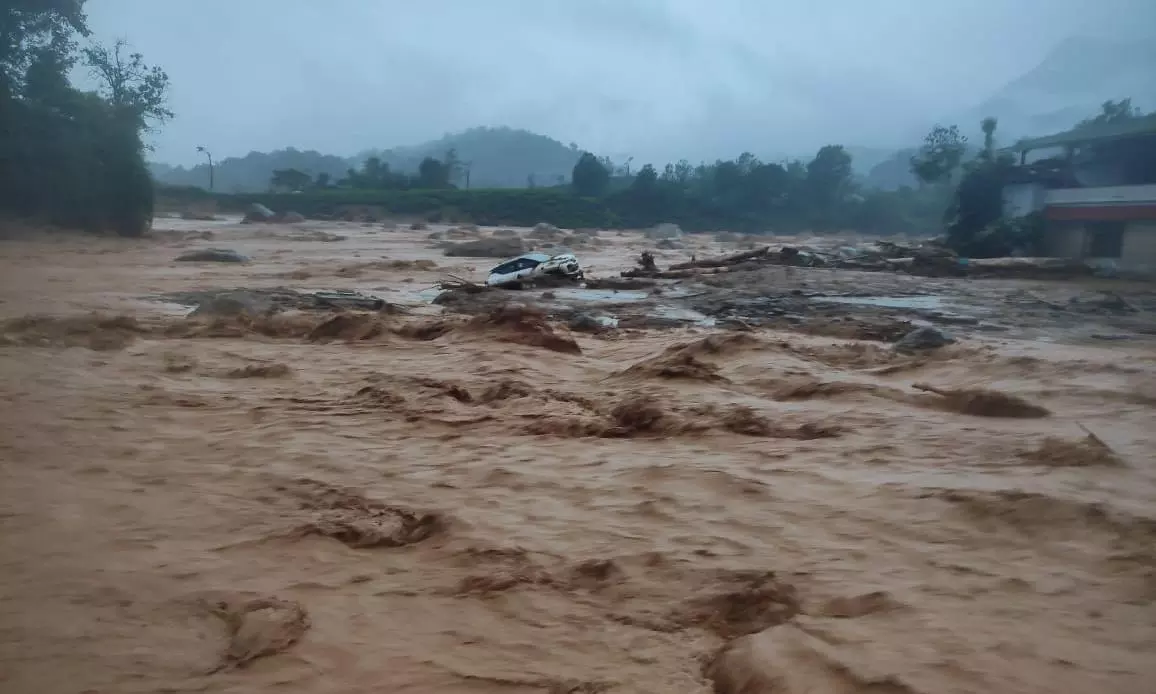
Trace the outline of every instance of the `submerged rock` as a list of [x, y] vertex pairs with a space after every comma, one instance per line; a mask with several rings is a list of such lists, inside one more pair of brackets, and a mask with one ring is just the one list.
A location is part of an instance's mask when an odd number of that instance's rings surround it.
[[896, 342], [893, 346], [896, 352], [910, 353], [933, 350], [941, 348], [957, 341], [951, 335], [937, 328], [930, 326], [923, 326], [910, 331]]
[[249, 262], [250, 258], [232, 249], [212, 248], [196, 250], [187, 252], [176, 257], [174, 261], [187, 262], [210, 262], [243, 263]]
[[274, 221], [276, 216], [274, 212], [267, 207], [258, 203], [254, 203], [249, 206], [245, 215], [242, 220], [242, 223], [267, 222]]

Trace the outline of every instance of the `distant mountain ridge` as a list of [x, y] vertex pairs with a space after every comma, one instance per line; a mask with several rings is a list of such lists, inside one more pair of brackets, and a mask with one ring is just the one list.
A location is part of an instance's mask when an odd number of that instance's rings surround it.
[[[551, 138], [527, 131], [502, 127], [478, 127], [416, 145], [379, 150], [368, 150], [349, 158], [289, 148], [266, 153], [252, 152], [243, 157], [229, 157], [216, 162], [214, 169], [214, 189], [223, 192], [260, 192], [268, 189], [273, 171], [279, 169], [297, 169], [315, 178], [319, 174], [327, 174], [333, 183], [345, 176], [348, 169], [357, 168], [370, 156], [376, 156], [396, 171], [415, 173], [422, 159], [428, 156], [441, 159], [452, 149], [463, 168], [454, 183], [461, 187], [466, 185], [465, 169], [469, 169], [469, 186], [475, 188], [500, 187], [524, 187], [531, 183], [546, 186], [568, 181], [581, 152], [575, 145], [568, 146]], [[208, 186], [209, 175], [207, 163], [188, 168], [155, 163], [150, 166], [155, 179], [160, 182], [173, 185]]]
[[[417, 145], [380, 150], [368, 150], [355, 157], [358, 164], [369, 156], [378, 156], [393, 169], [407, 172], [416, 171], [422, 159], [428, 156], [441, 159], [452, 149], [463, 167], [470, 169], [470, 187], [490, 188], [526, 187], [531, 180], [537, 185], [555, 185], [569, 180], [573, 168], [583, 152], [575, 145], [568, 146], [549, 137], [524, 130], [505, 127], [477, 127]], [[465, 180], [455, 181], [460, 187], [464, 187]]]
[[1013, 80], [955, 120], [967, 132], [978, 132], [978, 124], [983, 117], [992, 116], [998, 118], [1000, 139], [1007, 142], [1024, 137], [1045, 135], [1065, 130], [1084, 118], [1095, 115], [1104, 101], [1132, 98], [1135, 106], [1144, 110], [1156, 110], [1156, 36], [1148, 40], [1125, 40], [1085, 37], [1072, 37], [1060, 43], [1033, 69]]
[[[1131, 98], [1138, 109], [1149, 111], [1156, 110], [1156, 40], [1124, 40], [1084, 37], [1071, 37], [1057, 45], [1037, 66], [1011, 81], [972, 108], [940, 121], [944, 125], [957, 124], [974, 145], [982, 141], [979, 124], [985, 118], [991, 116], [998, 119], [997, 144], [1006, 145], [1025, 137], [1036, 137], [1066, 131], [1082, 120], [1096, 115], [1105, 101]], [[872, 168], [864, 180], [868, 186], [887, 189], [918, 185], [909, 168], [909, 159], [919, 148], [914, 145], [898, 151]]]

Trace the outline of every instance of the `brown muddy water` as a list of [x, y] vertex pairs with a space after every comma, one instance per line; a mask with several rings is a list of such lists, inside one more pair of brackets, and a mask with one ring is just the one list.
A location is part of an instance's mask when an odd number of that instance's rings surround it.
[[[841, 305], [831, 322], [896, 320], [893, 311], [945, 311], [977, 317], [954, 325], [959, 342], [926, 356], [900, 356], [886, 343], [791, 318], [763, 328], [749, 303], [722, 312], [751, 329], [685, 325], [575, 334], [533, 312], [507, 308], [457, 318], [428, 303], [428, 288], [447, 273], [480, 280], [495, 260], [445, 259], [422, 233], [334, 223], [256, 227], [157, 220], [166, 230], [142, 241], [37, 235], [0, 242], [0, 422], [0, 690], [7, 692], [693, 692], [815, 694], [1151, 692], [1156, 676], [1156, 368], [1150, 286], [949, 280], [775, 268], [724, 281], [691, 308], [705, 315], [733, 296], [935, 296], [934, 306]], [[315, 313], [186, 321], [187, 309], [154, 297], [219, 287], [371, 290], [408, 312], [334, 317]], [[617, 274], [646, 243], [640, 235], [602, 232], [600, 247], [576, 251], [602, 277]], [[172, 263], [178, 252], [210, 246], [232, 247], [254, 258], [245, 265]], [[684, 250], [659, 252], [660, 265], [730, 249], [693, 236]], [[1121, 298], [1130, 310], [1113, 314], [1103, 296]]]

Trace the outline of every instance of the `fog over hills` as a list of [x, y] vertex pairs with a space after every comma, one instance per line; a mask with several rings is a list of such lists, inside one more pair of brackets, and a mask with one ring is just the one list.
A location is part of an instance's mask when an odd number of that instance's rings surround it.
[[750, 0], [586, 0], [580, 3], [444, 0], [435, 12], [419, 4], [394, 2], [326, 4], [212, 0], [102, 0], [88, 6], [94, 39], [106, 41], [122, 35], [172, 77], [171, 109], [177, 116], [151, 137], [156, 161], [189, 167], [202, 162], [194, 147], [205, 145], [220, 159], [291, 148], [350, 159], [369, 150], [401, 150], [485, 125], [539, 134], [561, 144], [507, 169], [489, 167], [489, 155], [474, 157], [479, 174], [512, 185], [541, 169], [548, 181], [571, 143], [620, 161], [632, 155], [636, 164], [712, 160], [750, 151], [765, 159], [810, 156], [824, 144], [841, 143], [861, 151], [857, 168], [916, 142], [934, 122], [976, 122], [990, 111], [1006, 120], [1007, 135], [1060, 128], [1106, 98], [1132, 97], [1146, 107], [1153, 82], [1150, 51], [1140, 39], [1156, 25], [1156, 3], [1151, 0], [943, 0], [937, 2], [830, 0], [820, 3], [769, 3]]

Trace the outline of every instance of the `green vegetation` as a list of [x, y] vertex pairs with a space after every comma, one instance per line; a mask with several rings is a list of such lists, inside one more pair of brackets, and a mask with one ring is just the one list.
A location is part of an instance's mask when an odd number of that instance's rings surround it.
[[[429, 221], [468, 222], [489, 225], [531, 226], [539, 222], [546, 221], [572, 228], [588, 227], [603, 228], [617, 226], [619, 221], [612, 211], [595, 199], [577, 197], [564, 189], [482, 189], [462, 190], [454, 189], [366, 190], [332, 188], [292, 194], [215, 195], [221, 209], [241, 209], [246, 204], [257, 202], [276, 210], [292, 210], [310, 217], [341, 217], [344, 211], [354, 208], [376, 207], [395, 215], [421, 217]], [[188, 189], [165, 188], [162, 193], [171, 200], [190, 201], [197, 199]]]
[[[293, 170], [301, 172], [316, 180], [324, 177], [325, 182], [335, 181], [345, 176], [350, 163], [347, 159], [310, 150], [303, 151], [291, 148], [266, 153], [251, 152], [243, 157], [228, 157], [216, 162], [214, 166], [214, 190], [230, 193], [257, 192], [265, 191], [269, 188], [271, 176], [278, 170]], [[189, 168], [169, 166], [155, 163], [150, 166], [153, 176], [159, 183], [169, 186], [194, 186], [207, 187], [209, 182], [209, 168], [205, 163]]]
[[[909, 172], [919, 186], [885, 190], [863, 187], [854, 179], [851, 154], [839, 144], [822, 147], [810, 161], [763, 162], [752, 154], [695, 166], [684, 160], [658, 169], [647, 163], [631, 177], [624, 167], [589, 153], [580, 153], [571, 175], [571, 183], [548, 188], [462, 190], [451, 183], [462, 164], [453, 149], [442, 159], [425, 157], [416, 176], [396, 172], [375, 156], [332, 186], [301, 172], [277, 171], [272, 182], [275, 189], [301, 191], [290, 194], [272, 193], [219, 198], [224, 208], [257, 201], [275, 209], [291, 209], [307, 215], [338, 216], [350, 208], [372, 206], [390, 214], [418, 216], [434, 221], [466, 221], [496, 225], [531, 225], [541, 220], [567, 227], [646, 227], [669, 221], [690, 230], [726, 229], [756, 233], [810, 230], [820, 232], [848, 229], [874, 233], [934, 234], [946, 229], [949, 244], [966, 256], [983, 257], [1032, 250], [1042, 229], [1039, 219], [1007, 220], [1002, 219], [1002, 190], [1019, 168], [1014, 156], [996, 151], [996, 120], [988, 117], [981, 124], [983, 148], [971, 148], [956, 126], [933, 128], [922, 146], [906, 156]], [[1143, 117], [1126, 101], [1105, 103], [1102, 114], [1080, 124], [1076, 130]], [[1122, 150], [1117, 159], [1151, 167], [1152, 150], [1141, 146], [1141, 157]], [[193, 199], [187, 190], [177, 196]], [[1109, 143], [1097, 147], [1126, 147]]]
[[[882, 233], [933, 233], [940, 222], [947, 194], [903, 188], [897, 191], [859, 191], [853, 181], [850, 156], [841, 146], [824, 146], [810, 162], [766, 163], [747, 153], [734, 160], [694, 166], [685, 161], [666, 165], [661, 173], [648, 164], [632, 176], [610, 176], [610, 163], [590, 155], [580, 155], [574, 174], [575, 184], [544, 188], [502, 189], [465, 189], [451, 187], [447, 179], [456, 159], [452, 151], [442, 160], [428, 157], [416, 176], [399, 173], [374, 156], [333, 185], [296, 170], [277, 171], [270, 183], [274, 192], [214, 196], [222, 209], [238, 209], [255, 201], [277, 210], [292, 210], [309, 216], [338, 217], [351, 208], [376, 207], [390, 214], [421, 217], [433, 221], [465, 221], [497, 225], [530, 225], [544, 221], [567, 227], [645, 227], [673, 221], [689, 230], [730, 229], [749, 232], [856, 229]], [[160, 191], [172, 204], [194, 202], [209, 194], [200, 189], [164, 186]]]
[[603, 195], [608, 189], [611, 177], [611, 170], [594, 155], [585, 151], [573, 168], [572, 177], [572, 186], [576, 194], [586, 197], [597, 197]]
[[[143, 157], [141, 134], [150, 124], [162, 122], [172, 115], [164, 108], [169, 79], [161, 69], [147, 66], [139, 53], [131, 53], [123, 41], [111, 47], [92, 45], [80, 51], [77, 41], [88, 36], [82, 0], [22, 0], [4, 3], [0, 11], [0, 181], [0, 213], [95, 231], [112, 230], [124, 235], [139, 235], [150, 227], [153, 208], [153, 185]], [[81, 60], [101, 85], [97, 93], [80, 92], [70, 84], [66, 75]]]
[[[368, 150], [354, 157], [347, 158], [290, 148], [266, 153], [252, 152], [243, 157], [229, 157], [215, 163], [215, 190], [231, 193], [260, 193], [268, 190], [273, 171], [295, 169], [316, 181], [323, 176], [328, 186], [349, 177], [349, 170], [360, 171], [369, 160], [376, 159], [380, 167], [396, 174], [417, 175], [423, 161], [430, 158], [445, 162], [447, 153], [453, 152], [456, 159], [448, 169], [449, 183], [461, 188], [522, 188], [531, 177], [538, 185], [551, 186], [568, 180], [571, 170], [581, 153], [574, 144], [569, 146], [550, 138], [523, 130], [507, 128], [475, 128], [411, 147]], [[209, 178], [208, 165], [202, 164], [189, 168], [152, 164], [152, 173], [160, 183], [178, 186], [194, 185], [207, 186]]]

